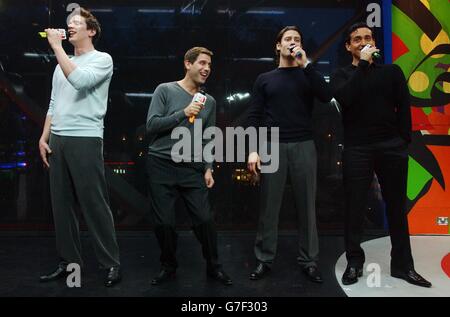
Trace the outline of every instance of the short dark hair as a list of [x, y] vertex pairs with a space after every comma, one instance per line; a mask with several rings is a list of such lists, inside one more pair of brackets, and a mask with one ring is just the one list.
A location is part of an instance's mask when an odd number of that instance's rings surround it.
[[96, 43], [100, 37], [101, 33], [101, 26], [97, 19], [88, 9], [81, 7], [75, 9], [72, 13], [72, 15], [79, 15], [84, 18], [87, 26], [87, 30], [92, 30], [96, 31], [96, 33], [93, 38], [91, 42]]
[[372, 37], [375, 37], [375, 34], [374, 29], [368, 26], [367, 23], [363, 22], [358, 22], [352, 25], [347, 29], [345, 43], [348, 44], [350, 43], [351, 39], [351, 34], [356, 30], [360, 28], [366, 28], [370, 30], [372, 34]]
[[280, 53], [276, 48], [276, 44], [281, 43], [281, 41], [283, 37], [286, 32], [292, 30], [298, 32], [300, 36], [300, 40], [302, 47], [303, 45], [303, 37], [302, 33], [298, 27], [296, 26], [286, 26], [279, 32], [276, 38], [275, 45], [275, 52], [277, 63], [279, 62], [280, 54]]
[[200, 54], [205, 54], [210, 56], [211, 57], [213, 56], [213, 52], [208, 49], [204, 47], [193, 47], [186, 52], [184, 56], [184, 61], [188, 61], [192, 64], [195, 63], [195, 62]]

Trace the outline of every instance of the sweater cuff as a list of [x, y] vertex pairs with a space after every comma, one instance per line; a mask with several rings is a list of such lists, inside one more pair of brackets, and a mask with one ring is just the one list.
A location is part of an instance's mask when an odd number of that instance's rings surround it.
[[364, 60], [361, 59], [359, 62], [358, 66], [361, 68], [369, 68], [367, 67], [371, 64], [368, 61]]
[[307, 65], [302, 69], [306, 72], [304, 73], [309, 73], [314, 70], [314, 68], [312, 64], [313, 64], [313, 63], [309, 61], [305, 64]]
[[176, 123], [181, 123], [179, 122], [183, 121], [184, 118], [186, 118], [184, 111], [185, 110], [182, 110], [177, 113], [175, 113], [175, 120], [178, 122]]
[[306, 62], [304, 65], [303, 69], [307, 70], [305, 69], [309, 68], [307, 67], [312, 64], [312, 63], [308, 58]]
[[211, 163], [205, 163], [204, 166], [204, 172], [208, 171], [207, 170], [207, 169], [211, 169], [212, 172], [213, 170], [213, 166], [212, 168], [213, 164]]
[[305, 74], [308, 78], [311, 76], [315, 76], [316, 72], [317, 73], [313, 65], [311, 64], [313, 63], [309, 63], [304, 69], [303, 67], [303, 70]]

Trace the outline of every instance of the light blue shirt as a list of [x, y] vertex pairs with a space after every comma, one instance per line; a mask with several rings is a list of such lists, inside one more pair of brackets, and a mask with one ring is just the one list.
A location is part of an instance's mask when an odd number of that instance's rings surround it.
[[93, 50], [78, 56], [71, 57], [71, 61], [77, 65], [74, 71], [66, 78], [58, 64], [56, 67], [53, 76], [51, 98], [47, 115], [52, 116], [51, 125], [51, 133], [62, 136], [103, 137], [103, 133], [104, 127], [103, 120], [107, 110], [108, 96], [108, 92], [111, 79], [113, 72], [113, 62], [111, 56], [106, 53]]

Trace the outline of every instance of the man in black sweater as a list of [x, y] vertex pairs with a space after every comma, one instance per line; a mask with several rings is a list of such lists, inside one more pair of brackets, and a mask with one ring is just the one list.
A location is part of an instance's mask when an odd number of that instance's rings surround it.
[[357, 23], [349, 28], [345, 45], [347, 50], [352, 54], [353, 60], [352, 64], [334, 72], [331, 81], [333, 94], [343, 109], [344, 138], [343, 171], [345, 198], [345, 239], [346, 255], [348, 264], [341, 281], [344, 285], [355, 284], [362, 275], [365, 256], [360, 244], [363, 232], [364, 212], [367, 206], [369, 189], [375, 172], [378, 178], [386, 205], [386, 212], [392, 245], [391, 260], [391, 275], [416, 285], [430, 288], [431, 284], [415, 272], [411, 251], [406, 210], [406, 192], [408, 161], [407, 147], [411, 139], [411, 122], [409, 93], [402, 70], [396, 65], [379, 65], [373, 59], [379, 50], [376, 48], [373, 31], [364, 23]]
[[[254, 85], [252, 106], [249, 115], [249, 125], [257, 127], [279, 128], [279, 169], [273, 173], [263, 173], [261, 179], [261, 201], [259, 222], [255, 245], [255, 254], [258, 262], [256, 268], [250, 275], [250, 280], [256, 280], [262, 278], [270, 271], [276, 254], [278, 230], [278, 221], [286, 180], [289, 175], [295, 195], [295, 200], [299, 223], [299, 252], [298, 261], [307, 277], [313, 282], [322, 283], [322, 278], [317, 266], [319, 249], [316, 222], [315, 202], [316, 196], [316, 172], [317, 162], [315, 145], [313, 139], [311, 115], [315, 96], [323, 102], [329, 102], [332, 94], [323, 78], [308, 61], [306, 54], [302, 47], [302, 36], [300, 30], [294, 26], [288, 26], [280, 31], [276, 40], [276, 54], [279, 59], [279, 67], [258, 77]], [[248, 159], [248, 169], [257, 175], [261, 162], [257, 152], [251, 152]], [[268, 148], [275, 148], [272, 143], [268, 143]]]

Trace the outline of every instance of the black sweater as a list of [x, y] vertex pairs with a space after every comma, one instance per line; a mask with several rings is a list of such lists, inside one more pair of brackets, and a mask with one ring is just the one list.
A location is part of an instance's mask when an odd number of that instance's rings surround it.
[[395, 65], [381, 65], [361, 60], [357, 66], [350, 65], [335, 71], [331, 78], [331, 85], [334, 96], [342, 107], [344, 130], [344, 141], [346, 146], [368, 144], [391, 139], [400, 136], [407, 142], [411, 142], [411, 119], [409, 93], [404, 75], [399, 66]]
[[289, 67], [279, 68], [259, 75], [254, 85], [252, 99], [252, 103], [249, 110], [248, 122], [250, 126], [261, 127], [279, 127], [280, 135], [280, 142], [298, 142], [312, 139], [312, 123], [311, 116], [315, 97], [324, 102], [330, 101], [332, 96], [327, 84], [321, 75], [310, 64], [304, 69], [297, 67]]

